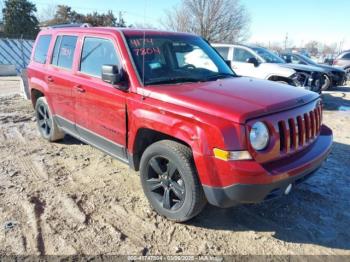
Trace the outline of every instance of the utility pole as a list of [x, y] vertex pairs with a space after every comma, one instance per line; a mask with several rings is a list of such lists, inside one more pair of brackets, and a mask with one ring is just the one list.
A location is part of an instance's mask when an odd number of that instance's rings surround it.
[[284, 44], [284, 48], [286, 51], [287, 47], [288, 37], [288, 33], [286, 33]]

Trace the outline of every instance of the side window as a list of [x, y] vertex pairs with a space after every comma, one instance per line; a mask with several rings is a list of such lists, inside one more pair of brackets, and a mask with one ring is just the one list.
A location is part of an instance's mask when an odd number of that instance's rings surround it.
[[292, 63], [295, 64], [302, 64], [302, 62], [297, 56], [293, 55], [292, 54], [291, 59]]
[[52, 64], [63, 68], [70, 69], [72, 68], [73, 61], [75, 48], [76, 48], [77, 36], [58, 36], [56, 40], [51, 63]]
[[50, 42], [51, 40], [51, 35], [41, 35], [38, 40], [34, 53], [34, 61], [43, 64], [45, 64]]
[[346, 59], [350, 59], [350, 53], [347, 53], [341, 58]]
[[229, 47], [215, 47], [215, 48], [224, 59], [228, 59]]
[[90, 37], [86, 37], [84, 41], [81, 57], [80, 66], [80, 71], [87, 74], [95, 76], [101, 77], [101, 73], [102, 65], [106, 64], [119, 65], [119, 60], [115, 48], [113, 44], [110, 40], [98, 38]]
[[233, 60], [237, 62], [248, 62], [246, 61], [250, 58], [254, 58], [255, 56], [253, 54], [246, 50], [241, 48], [234, 48], [234, 55]]

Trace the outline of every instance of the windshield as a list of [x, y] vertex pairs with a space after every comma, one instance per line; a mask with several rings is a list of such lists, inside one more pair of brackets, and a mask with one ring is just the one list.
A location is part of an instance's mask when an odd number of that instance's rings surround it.
[[183, 35], [156, 35], [146, 34], [144, 39], [143, 33], [137, 34], [133, 33], [130, 35], [125, 35], [126, 39], [139, 75], [144, 85], [188, 82], [211, 81], [221, 78], [234, 77], [235, 75], [225, 62], [208, 43], [199, 37]]
[[317, 63], [308, 57], [304, 55], [299, 54], [300, 57], [308, 63], [310, 64], [317, 65]]
[[275, 54], [271, 52], [264, 48], [258, 47], [254, 47], [256, 48], [252, 48], [255, 52], [265, 60], [265, 62], [270, 63], [285, 63], [285, 61], [281, 58]]

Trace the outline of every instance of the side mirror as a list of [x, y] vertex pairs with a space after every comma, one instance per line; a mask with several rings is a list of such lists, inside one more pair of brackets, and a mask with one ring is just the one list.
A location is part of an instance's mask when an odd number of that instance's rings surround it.
[[285, 60], [287, 64], [288, 63], [292, 63], [292, 60], [290, 56], [287, 56]]
[[122, 78], [122, 74], [120, 69], [119, 69], [117, 65], [109, 65], [105, 64], [107, 65], [102, 65], [102, 79], [103, 81], [111, 84], [114, 85], [120, 82]]
[[257, 58], [253, 57], [249, 58], [245, 61], [248, 63], [254, 64], [255, 67], [259, 66], [259, 60], [258, 62]]
[[225, 62], [231, 69], [231, 60], [225, 60]]

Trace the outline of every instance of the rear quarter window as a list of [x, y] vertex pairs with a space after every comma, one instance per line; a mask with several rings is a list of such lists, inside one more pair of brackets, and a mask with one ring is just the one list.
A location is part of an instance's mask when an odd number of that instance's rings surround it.
[[35, 48], [33, 61], [43, 64], [47, 63], [46, 62], [47, 55], [51, 39], [52, 36], [50, 35], [40, 35], [39, 38]]

